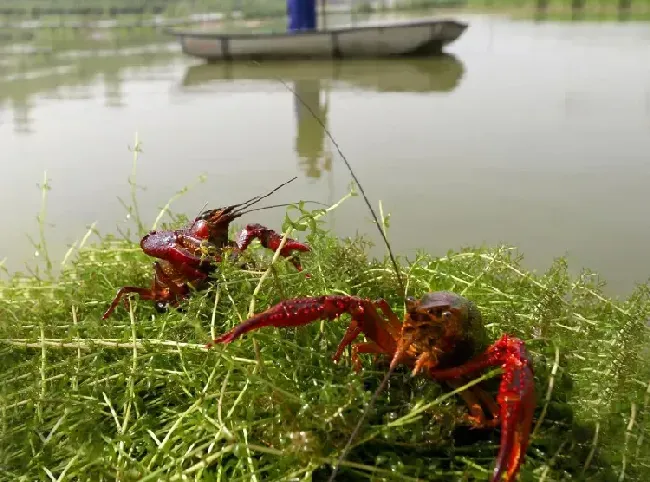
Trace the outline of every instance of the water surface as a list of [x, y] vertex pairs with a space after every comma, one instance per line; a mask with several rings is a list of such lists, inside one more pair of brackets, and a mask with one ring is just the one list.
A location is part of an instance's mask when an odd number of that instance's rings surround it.
[[[321, 117], [352, 164], [374, 203], [380, 200], [391, 215], [390, 237], [397, 251], [409, 254], [420, 248], [437, 255], [462, 246], [507, 242], [521, 247], [529, 267], [545, 269], [555, 256], [568, 255], [572, 267], [597, 269], [609, 282], [609, 292], [623, 294], [650, 275], [650, 263], [645, 263], [650, 237], [648, 181], [650, 170], [650, 30], [645, 23], [563, 23], [511, 20], [502, 16], [464, 16], [471, 26], [441, 59], [259, 65], [245, 64], [206, 66], [180, 55], [175, 45], [157, 44], [51, 56], [3, 56], [0, 66], [0, 144], [1, 148], [0, 209], [5, 228], [0, 243], [0, 256], [11, 270], [20, 269], [35, 253], [24, 234], [36, 235], [40, 193], [37, 187], [46, 169], [52, 184], [48, 202], [48, 241], [57, 260], [94, 220], [103, 234], [129, 224], [117, 196], [128, 199], [132, 155], [128, 149], [137, 131], [143, 144], [138, 173], [140, 211], [149, 225], [174, 193], [205, 173], [208, 179], [172, 205], [191, 216], [205, 204], [216, 206], [247, 199], [298, 173], [300, 179], [273, 197], [276, 203], [305, 198], [328, 203], [345, 194], [351, 177], [319, 125], [278, 78], [282, 78]], [[367, 233], [378, 240], [364, 204], [357, 197], [333, 215], [333, 229], [340, 235]], [[283, 211], [255, 213], [244, 219], [279, 226]]]

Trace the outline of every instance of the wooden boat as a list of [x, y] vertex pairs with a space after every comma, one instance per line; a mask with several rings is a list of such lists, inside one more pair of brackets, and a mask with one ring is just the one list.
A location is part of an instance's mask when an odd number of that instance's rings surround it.
[[441, 54], [444, 47], [459, 38], [467, 28], [468, 24], [450, 20], [433, 20], [430, 19], [406, 22], [387, 22], [337, 28], [327, 30], [284, 33], [220, 33], [200, 31], [184, 31], [166, 30], [179, 39], [184, 53], [211, 62], [225, 60], [246, 59], [250, 60], [328, 58], [373, 58], [403, 56], [424, 56]]
[[309, 60], [300, 62], [282, 61], [258, 64], [242, 61], [213, 64], [199, 64], [188, 67], [179, 89], [188, 92], [223, 92], [238, 88], [232, 81], [240, 80], [262, 82], [269, 84], [270, 88], [286, 89], [277, 79], [292, 83], [340, 83], [366, 91], [385, 92], [450, 92], [457, 87], [464, 74], [465, 69], [461, 61], [453, 55], [444, 53], [440, 56], [425, 59], [405, 58], [391, 60], [377, 59], [367, 59], [350, 62], [326, 60]]

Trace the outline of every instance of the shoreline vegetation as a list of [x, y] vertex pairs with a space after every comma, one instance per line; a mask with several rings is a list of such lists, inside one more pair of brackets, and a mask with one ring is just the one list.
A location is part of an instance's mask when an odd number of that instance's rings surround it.
[[[277, 20], [286, 17], [286, 2], [282, 0], [232, 0], [224, 2], [213, 0], [179, 1], [161, 0], [134, 4], [118, 0], [104, 1], [95, 0], [83, 1], [62, 0], [51, 2], [9, 0], [0, 9], [0, 40], [7, 40], [7, 32], [14, 32], [21, 41], [34, 30], [123, 30], [160, 29], [174, 26], [212, 24], [219, 27], [237, 20]], [[600, 19], [604, 20], [624, 18], [642, 20], [650, 20], [650, 0], [413, 0], [391, 1], [364, 0], [348, 4], [327, 4], [326, 15], [352, 15], [352, 21], [357, 21], [365, 15], [398, 12], [427, 15], [434, 14], [479, 13], [502, 13], [528, 17], [558, 19], [568, 18], [575, 19]]]
[[[289, 207], [281, 231], [310, 242], [313, 252], [300, 257], [310, 280], [255, 243], [246, 255], [251, 269], [239, 269], [224, 260], [210, 290], [194, 294], [179, 310], [158, 314], [151, 303], [133, 298], [128, 312], [122, 305], [106, 322], [100, 318], [120, 286], [149, 286], [152, 276], [152, 259], [139, 250], [138, 238], [150, 228], [139, 219], [136, 174], [139, 145], [136, 140], [130, 184], [133, 197], [125, 204], [133, 229], [118, 236], [101, 236], [93, 224], [60, 262], [48, 257], [46, 231], [48, 180], [44, 177], [38, 239], [32, 240], [41, 264], [0, 282], [0, 466], [7, 480], [184, 480], [262, 481], [325, 480], [386, 370], [365, 357], [362, 373], [351, 371], [348, 352], [338, 366], [330, 360], [350, 318], [293, 329], [266, 328], [226, 346], [206, 350], [204, 344], [256, 312], [289, 297], [343, 293], [386, 300], [400, 317], [404, 305], [391, 261], [367, 257], [368, 242], [362, 238], [338, 239], [324, 229], [325, 210], [308, 211], [302, 203]], [[452, 290], [474, 301], [481, 310], [492, 341], [505, 332], [524, 338], [533, 357], [538, 401], [532, 439], [520, 480], [646, 481], [650, 472], [650, 339], [647, 321], [650, 314], [650, 285], [641, 285], [625, 300], [611, 300], [601, 293], [602, 282], [590, 271], [571, 276], [562, 257], [543, 275], [522, 269], [520, 253], [510, 246], [454, 250], [439, 259], [422, 252], [414, 259], [398, 258], [409, 296], [436, 290]], [[340, 469], [341, 480], [486, 480], [499, 444], [498, 431], [469, 430], [458, 422], [467, 409], [456, 395], [436, 383], [400, 369], [379, 398]], [[170, 200], [154, 222], [159, 227], [184, 225], [186, 217], [172, 215]], [[355, 188], [329, 209], [344, 209], [346, 203], [357, 202]], [[483, 376], [493, 391], [498, 381], [498, 369]], [[383, 228], [391, 235], [384, 217]]]

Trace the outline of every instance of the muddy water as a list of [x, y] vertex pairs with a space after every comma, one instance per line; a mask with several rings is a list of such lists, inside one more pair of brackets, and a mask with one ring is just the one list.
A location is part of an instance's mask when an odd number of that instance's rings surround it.
[[[139, 209], [147, 225], [177, 191], [205, 174], [207, 179], [173, 204], [173, 209], [192, 215], [206, 203], [213, 207], [246, 199], [296, 174], [300, 178], [273, 198], [277, 202], [307, 199], [328, 203], [344, 195], [351, 177], [320, 126], [277, 78], [281, 77], [320, 115], [350, 161], [371, 198], [391, 214], [391, 238], [397, 251], [411, 253], [420, 248], [437, 255], [462, 246], [507, 242], [521, 247], [529, 267], [545, 269], [554, 257], [567, 254], [574, 269], [586, 267], [599, 271], [609, 282], [609, 292], [623, 294], [650, 275], [650, 263], [645, 263], [650, 242], [649, 194], [650, 160], [650, 31], [645, 23], [563, 23], [511, 20], [502, 16], [465, 16], [471, 27], [442, 59], [257, 65], [204, 66], [181, 56], [174, 45], [136, 45], [85, 52], [73, 49], [58, 55], [3, 55], [0, 61], [0, 213], [5, 227], [0, 242], [0, 257], [12, 271], [19, 269], [35, 254], [25, 235], [36, 235], [40, 193], [37, 186], [46, 170], [52, 189], [48, 194], [48, 241], [55, 260], [94, 222], [103, 234], [130, 224], [119, 198], [128, 199], [132, 157], [128, 149], [137, 131], [143, 148], [137, 171]], [[365, 232], [378, 239], [362, 201], [349, 201], [332, 218], [332, 228], [341, 235]], [[252, 213], [247, 220], [279, 225], [283, 212]]]

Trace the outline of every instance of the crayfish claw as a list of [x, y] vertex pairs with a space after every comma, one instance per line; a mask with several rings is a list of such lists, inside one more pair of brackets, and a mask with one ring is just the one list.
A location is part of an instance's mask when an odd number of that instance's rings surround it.
[[460, 366], [438, 370], [434, 369], [430, 371], [432, 377], [439, 380], [445, 380], [453, 386], [460, 385], [459, 378], [475, 371], [489, 367], [500, 366], [503, 371], [497, 399], [499, 414], [497, 418], [501, 423], [501, 441], [491, 482], [499, 482], [503, 480], [510, 482], [515, 479], [523, 462], [528, 445], [536, 402], [532, 362], [523, 341], [515, 337], [504, 335], [482, 354]]
[[213, 341], [207, 345], [208, 348], [221, 343], [230, 343], [244, 334], [257, 329], [270, 326], [279, 328], [303, 326], [317, 320], [334, 320], [344, 313], [352, 313], [362, 300], [350, 296], [331, 295], [327, 296], [298, 298], [283, 301], [269, 308], [265, 311], [253, 316]]
[[[491, 480], [495, 482], [501, 481], [505, 471], [504, 481], [513, 481], [519, 471], [528, 446], [535, 406], [534, 380], [532, 371], [528, 365], [511, 367], [506, 362], [506, 370], [497, 400], [501, 408], [501, 445]], [[511, 390], [516, 387], [516, 391]]]

